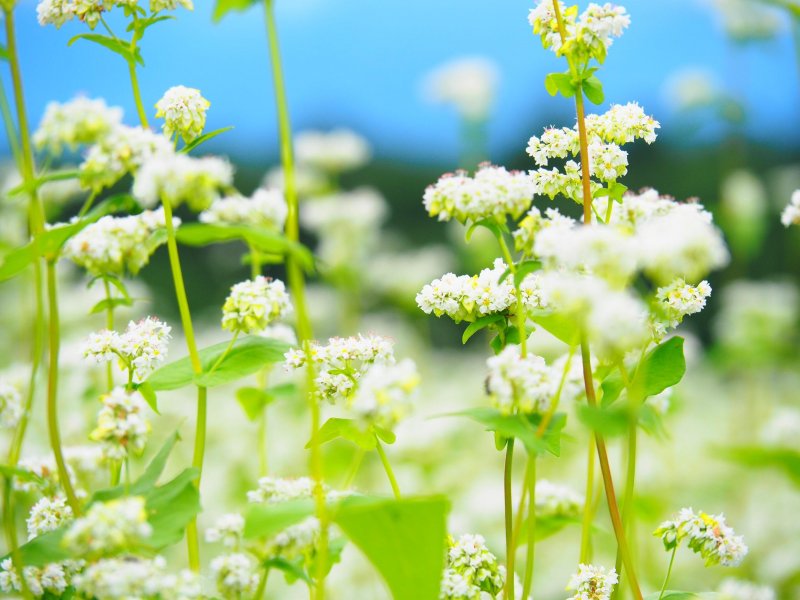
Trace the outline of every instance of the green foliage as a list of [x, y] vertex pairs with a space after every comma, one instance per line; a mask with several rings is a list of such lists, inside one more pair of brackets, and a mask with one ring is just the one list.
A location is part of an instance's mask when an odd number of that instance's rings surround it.
[[244, 387], [237, 390], [236, 394], [236, 398], [249, 420], [254, 421], [258, 419], [263, 412], [264, 408], [275, 401], [278, 397], [291, 394], [296, 391], [296, 387], [292, 384], [285, 384], [266, 389], [262, 389], [254, 387]]
[[139, 48], [134, 47], [129, 43], [114, 37], [101, 34], [91, 33], [85, 33], [76, 35], [68, 41], [67, 45], [70, 46], [80, 39], [86, 40], [102, 46], [115, 53], [123, 57], [128, 63], [132, 64], [137, 63], [144, 67], [144, 62]]
[[561, 341], [571, 347], [577, 346], [580, 341], [580, 332], [579, 325], [575, 319], [563, 314], [555, 312], [540, 312], [529, 315], [531, 320]]
[[247, 9], [251, 6], [258, 3], [258, 0], [217, 0], [214, 9], [212, 18], [215, 22], [219, 22], [227, 13], [234, 11], [243, 11]]
[[388, 444], [393, 444], [396, 440], [395, 434], [387, 429], [373, 425], [365, 429], [361, 424], [354, 420], [341, 418], [330, 418], [319, 429], [316, 436], [309, 441], [305, 447], [309, 448], [315, 443], [320, 445], [337, 439], [344, 439], [352, 442], [366, 450], [371, 450], [375, 449], [379, 439]]
[[604, 100], [604, 93], [602, 84], [598, 78], [593, 74], [582, 81], [582, 89], [588, 100], [597, 105], [602, 104]]
[[499, 313], [495, 313], [484, 316], [469, 324], [462, 336], [462, 344], [465, 344], [474, 335], [481, 330], [494, 324], [505, 320], [505, 316]]
[[800, 452], [790, 448], [773, 448], [757, 446], [734, 446], [718, 450], [719, 454], [725, 458], [751, 468], [764, 468], [781, 470], [796, 486], [800, 487]]
[[[267, 365], [282, 361], [290, 345], [275, 339], [250, 336], [238, 340], [226, 354], [229, 344], [225, 342], [214, 345], [199, 351], [203, 372], [196, 376], [188, 356], [163, 366], [151, 374], [146, 381], [153, 391], [175, 390], [193, 384], [203, 387], [213, 387], [234, 381], [256, 372]], [[217, 361], [225, 354], [224, 358], [217, 366]]]
[[245, 515], [244, 539], [268, 538], [273, 536], [287, 528], [300, 522], [314, 514], [315, 507], [313, 499], [297, 499], [284, 502], [269, 504], [256, 504], [248, 506]]
[[190, 152], [202, 144], [216, 137], [221, 134], [231, 130], [235, 127], [229, 126], [227, 127], [220, 128], [204, 134], [198, 137], [187, 144], [179, 151], [182, 153], [188, 153]]
[[556, 94], [560, 93], [567, 98], [573, 97], [577, 91], [577, 87], [574, 82], [571, 73], [567, 72], [565, 73], [550, 73], [545, 78], [544, 84], [547, 91], [551, 96], [555, 96]]
[[497, 221], [488, 219], [482, 219], [482, 220], [472, 223], [467, 229], [465, 233], [465, 241], [468, 242], [471, 240], [473, 234], [478, 228], [482, 227], [490, 231], [498, 240], [502, 238], [503, 233], [511, 233], [505, 223], [498, 223]]
[[542, 416], [534, 414], [528, 415], [504, 415], [498, 409], [485, 407], [487, 408], [476, 408], [452, 414], [458, 416], [465, 416], [486, 426], [486, 430], [495, 432], [504, 446], [504, 440], [512, 438], [519, 439], [531, 455], [538, 455], [546, 452], [556, 456], [560, 456], [561, 444], [560, 446], [561, 432], [566, 424], [566, 414], [556, 412], [540, 438], [537, 434], [538, 428], [542, 421]]
[[[684, 339], [676, 336], [661, 343], [645, 355], [635, 372], [630, 384], [631, 392], [637, 398], [641, 400], [658, 394], [680, 382], [686, 372], [686, 365], [683, 351]], [[624, 387], [621, 375], [615, 372], [608, 376], [601, 385], [603, 392], [602, 402], [603, 406], [607, 406], [614, 402], [620, 395]]]

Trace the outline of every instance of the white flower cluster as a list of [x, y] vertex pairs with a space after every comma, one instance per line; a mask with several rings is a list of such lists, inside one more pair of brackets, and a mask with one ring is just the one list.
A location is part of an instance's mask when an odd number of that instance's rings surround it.
[[370, 158], [370, 149], [366, 140], [357, 134], [347, 129], [336, 129], [329, 132], [309, 131], [299, 133], [295, 139], [295, 150], [298, 162], [305, 165], [335, 174], [343, 171], [356, 169], [367, 163]]
[[85, 23], [93, 30], [99, 22], [103, 14], [116, 6], [129, 7], [133, 1], [134, 5], [137, 0], [41, 0], [37, 6], [37, 16], [39, 24], [43, 26], [52, 24], [59, 28], [65, 23], [73, 19], [77, 19]]
[[[58, 474], [54, 457], [50, 455], [38, 457], [25, 457], [19, 461], [18, 467], [22, 470], [36, 476], [36, 480], [23, 480], [19, 478], [14, 479], [14, 489], [26, 493], [34, 493], [50, 497], [56, 496], [60, 494]], [[76, 494], [80, 497], [86, 495], [85, 491], [78, 486], [84, 481], [91, 481], [93, 477], [103, 465], [104, 460], [101, 450], [93, 446], [69, 446], [63, 448], [67, 471], [71, 480], [76, 487]]]
[[97, 426], [89, 435], [90, 439], [101, 444], [104, 455], [108, 460], [122, 460], [128, 456], [141, 454], [146, 444], [148, 435], [150, 431], [150, 423], [145, 416], [147, 404], [138, 391], [129, 391], [122, 387], [117, 387], [101, 397], [102, 407], [97, 416]]
[[18, 388], [7, 380], [0, 379], [0, 428], [13, 429], [17, 426], [24, 412], [22, 396]]
[[275, 279], [269, 279], [259, 275], [253, 280], [244, 281], [234, 285], [223, 306], [222, 327], [233, 332], [242, 332], [247, 334], [261, 332], [273, 321], [292, 312], [291, 300], [282, 281]]
[[105, 557], [138, 547], [152, 534], [152, 527], [147, 521], [147, 515], [144, 498], [137, 496], [130, 496], [107, 502], [97, 502], [91, 505], [84, 516], [74, 521], [63, 537], [63, 543], [73, 553], [90, 557]]
[[347, 408], [362, 422], [390, 430], [410, 413], [412, 393], [421, 381], [416, 365], [412, 359], [404, 359], [395, 364], [378, 363], [371, 366], [359, 380], [357, 388]]
[[315, 482], [311, 479], [306, 477], [302, 477], [294, 479], [267, 477], [263, 477], [258, 480], [258, 488], [247, 493], [247, 500], [252, 503], [273, 504], [301, 498], [309, 498], [313, 496]]
[[435, 101], [441, 103], [452, 104], [464, 119], [479, 121], [487, 117], [492, 104], [499, 75], [496, 65], [488, 59], [481, 57], [466, 57], [449, 62], [439, 67], [428, 75], [425, 83], [428, 95]]
[[575, 492], [569, 487], [553, 483], [547, 480], [540, 480], [536, 482], [535, 499], [535, 510], [537, 518], [574, 518], [580, 514], [584, 503], [584, 498]]
[[231, 188], [233, 177], [233, 166], [226, 160], [215, 157], [194, 158], [182, 153], [170, 152], [149, 158], [136, 173], [132, 191], [133, 195], [146, 206], [154, 206], [161, 200], [167, 199], [174, 208], [185, 201], [192, 211], [198, 212], [208, 209], [220, 196], [219, 190]]
[[135, 382], [142, 382], [161, 363], [166, 360], [171, 327], [154, 317], [149, 316], [139, 321], [130, 321], [125, 332], [121, 334], [114, 331], [105, 330], [91, 334], [85, 343], [83, 353], [85, 357], [99, 363], [107, 362], [118, 358], [120, 369], [130, 371]]
[[448, 221], [454, 218], [462, 223], [477, 222], [485, 219], [504, 225], [509, 216], [517, 218], [529, 208], [537, 188], [533, 179], [525, 172], [509, 171], [502, 167], [483, 163], [472, 177], [464, 171], [443, 175], [437, 182], [426, 189], [423, 198], [424, 205], [430, 216], [437, 217], [441, 221]]
[[141, 166], [155, 156], [166, 156], [173, 151], [168, 138], [141, 127], [131, 127], [124, 125], [117, 125], [104, 137], [90, 147], [80, 168], [80, 184], [96, 193], [115, 184], [126, 174], [135, 174]]
[[486, 594], [491, 598], [495, 598], [502, 590], [505, 583], [506, 573], [504, 567], [498, 565], [497, 559], [487, 548], [483, 537], [479, 535], [464, 534], [457, 541], [450, 537], [446, 564], [441, 585], [440, 600], [478, 600]]
[[94, 144], [107, 135], [122, 122], [122, 109], [115, 107], [108, 107], [103, 99], [93, 99], [80, 96], [66, 103], [51, 102], [46, 106], [44, 115], [32, 138], [36, 147], [54, 156], [59, 156], [65, 147], [72, 151], [85, 144]]
[[265, 228], [278, 231], [283, 231], [288, 209], [283, 193], [276, 189], [258, 188], [250, 198], [242, 196], [230, 196], [217, 200], [207, 209], [200, 213], [199, 220], [204, 223], [224, 225], [244, 225]]
[[156, 12], [164, 10], [174, 10], [181, 6], [189, 10], [194, 10], [193, 0], [150, 0], [150, 8], [151, 12]]
[[689, 285], [682, 278], [678, 278], [668, 286], [658, 288], [656, 296], [668, 324], [672, 328], [677, 327], [685, 316], [698, 313], [705, 308], [706, 302], [712, 291], [709, 283], [704, 280], [695, 286]]
[[166, 137], [171, 139], [176, 134], [182, 138], [185, 144], [191, 142], [202, 134], [206, 121], [206, 112], [211, 103], [201, 95], [200, 90], [179, 85], [169, 88], [156, 104], [156, 118], [163, 118], [165, 121], [162, 127], [163, 132]]
[[103, 559], [89, 565], [80, 573], [74, 576], [72, 583], [82, 597], [127, 600], [163, 600], [167, 598], [178, 600], [186, 600], [203, 597], [200, 577], [188, 570], [182, 570], [176, 575], [166, 573], [166, 562], [163, 557], [157, 556], [151, 559], [131, 556]]
[[[471, 322], [485, 315], [506, 312], [516, 314], [517, 300], [512, 277], [508, 275], [501, 283], [500, 279], [507, 270], [507, 265], [500, 259], [495, 259], [492, 268], [488, 268], [473, 276], [448, 273], [424, 286], [416, 297], [417, 304], [423, 312], [437, 316], [447, 315], [457, 323], [464, 321]], [[520, 291], [525, 307], [529, 311], [546, 307], [546, 301], [540, 288], [538, 275], [534, 273], [526, 276], [520, 284]]]
[[732, 528], [727, 525], [723, 515], [710, 515], [701, 511], [696, 513], [690, 508], [682, 508], [674, 520], [664, 522], [654, 533], [657, 537], [661, 537], [666, 549], [671, 550], [686, 540], [689, 548], [703, 558], [707, 567], [719, 564], [723, 566], [738, 566], [749, 551], [741, 536], [736, 536]]
[[559, 6], [565, 31], [565, 42], [562, 42], [552, 0], [539, 0], [537, 6], [529, 12], [528, 20], [533, 29], [534, 34], [541, 36], [544, 47], [558, 54], [564, 53], [573, 56], [579, 65], [585, 65], [592, 57], [602, 64], [614, 38], [620, 37], [630, 23], [630, 18], [623, 7], [607, 3], [602, 5], [590, 3], [584, 12], [578, 15], [576, 6], [568, 8], [559, 0]]
[[[64, 248], [64, 256], [85, 269], [92, 275], [123, 275], [127, 273], [135, 275], [148, 263], [151, 255], [163, 242], [163, 238], [156, 234], [164, 229], [165, 223], [163, 207], [153, 211], [145, 211], [137, 215], [118, 217], [107, 215], [86, 227], [68, 240]], [[180, 219], [173, 217], [173, 227], [180, 226]]]
[[[294, 174], [294, 185], [296, 192], [300, 198], [314, 197], [325, 193], [329, 188], [329, 184], [325, 175], [317, 169], [307, 164], [300, 163], [295, 165]], [[273, 188], [285, 192], [286, 186], [285, 176], [283, 168], [279, 166], [275, 166], [266, 173], [262, 181], [262, 185], [268, 188]]]
[[221, 516], [216, 521], [213, 527], [206, 529], [206, 542], [213, 543], [221, 542], [224, 547], [237, 551], [241, 543], [245, 524], [244, 518], [239, 513], [230, 513]]
[[[42, 597], [46, 594], [51, 594], [56, 597], [61, 597], [68, 587], [71, 573], [70, 565], [52, 563], [40, 568], [29, 566], [23, 568], [24, 577], [28, 588], [35, 597]], [[23, 590], [19, 575], [13, 566], [11, 558], [6, 558], [0, 564], [0, 592], [18, 598]]]
[[30, 510], [29, 516], [26, 522], [29, 540], [48, 532], [56, 529], [73, 518], [73, 512], [70, 506], [66, 502], [65, 497], [57, 496], [52, 498], [44, 497], [37, 501]]
[[235, 600], [253, 597], [258, 585], [258, 564], [255, 558], [249, 554], [243, 553], [232, 553], [219, 556], [213, 559], [210, 564], [210, 569], [215, 579], [217, 589], [225, 600]]
[[566, 589], [575, 591], [575, 594], [568, 600], [609, 600], [613, 591], [614, 586], [618, 583], [618, 576], [614, 567], [608, 572], [604, 567], [600, 567], [584, 564], [580, 564], [577, 573], [573, 574]]
[[792, 195], [790, 201], [784, 209], [781, 215], [781, 222], [786, 227], [793, 225], [800, 225], [800, 190], [795, 190]]
[[532, 354], [522, 357], [520, 345], [507, 345], [503, 351], [487, 360], [488, 374], [486, 386], [494, 406], [504, 414], [540, 414], [546, 412], [558, 387], [559, 380], [542, 357]]
[[562, 214], [555, 208], [547, 208], [542, 217], [542, 213], [537, 207], [533, 206], [518, 224], [518, 228], [512, 232], [515, 243], [515, 249], [527, 256], [533, 256], [533, 247], [537, 234], [542, 231], [549, 228], [557, 228], [570, 229], [576, 224], [575, 220]]
[[717, 597], [721, 600], [778, 600], [775, 591], [770, 587], [732, 578], [728, 578], [722, 581], [717, 591]]

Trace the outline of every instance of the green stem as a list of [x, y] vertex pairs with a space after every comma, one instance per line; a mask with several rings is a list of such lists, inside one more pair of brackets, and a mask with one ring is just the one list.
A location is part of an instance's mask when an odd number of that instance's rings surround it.
[[213, 374], [230, 352], [238, 338], [239, 333], [238, 329], [234, 334], [228, 345], [220, 356], [207, 373], [209, 375]]
[[[274, 0], [264, 0], [265, 18], [279, 132], [281, 161], [284, 174], [285, 194], [287, 205], [287, 216], [285, 230], [288, 239], [295, 242], [299, 241], [298, 198], [295, 180], [292, 134], [285, 88], [274, 8]], [[316, 600], [324, 600], [328, 557], [328, 533], [330, 520], [325, 502], [323, 483], [324, 476], [321, 450], [318, 441], [311, 443], [311, 474], [315, 484], [315, 512], [320, 524], [320, 533], [317, 551]], [[297, 317], [298, 339], [308, 357], [310, 348], [309, 343], [313, 335], [305, 295], [305, 283], [302, 267], [295, 256], [289, 255], [287, 259], [287, 277]], [[317, 433], [320, 427], [320, 408], [314, 390], [314, 365], [309, 359], [306, 369], [306, 390], [311, 416], [311, 439], [318, 440]]]
[[270, 571], [269, 567], [265, 568], [259, 581], [258, 587], [254, 596], [254, 600], [261, 600], [264, 596], [266, 588], [268, 577]]
[[57, 292], [56, 267], [53, 261], [48, 260], [46, 264], [49, 319], [49, 359], [47, 405], [47, 417], [50, 443], [54, 454], [60, 484], [65, 493], [67, 501], [77, 517], [81, 512], [80, 504], [70, 480], [63, 454], [58, 423], [57, 412], [58, 370], [60, 343], [59, 318]]
[[[114, 309], [112, 301], [112, 294], [108, 280], [104, 278], [103, 281], [106, 299], [107, 300], [106, 327], [109, 331], [113, 331], [114, 327]], [[111, 361], [108, 361], [106, 365], [107, 388], [110, 392], [114, 388], [113, 365]]]
[[662, 586], [657, 600], [662, 600], [663, 597], [670, 579], [673, 566], [678, 546], [676, 545], [673, 549], [670, 560], [667, 572]]
[[356, 476], [363, 461], [363, 459], [366, 453], [364, 449], [359, 446], [356, 451], [353, 459], [351, 467], [346, 477], [341, 486], [341, 490], [348, 490], [351, 486]]
[[527, 599], [530, 594], [532, 586], [534, 570], [536, 519], [536, 462], [537, 456], [534, 454], [528, 456], [528, 462], [526, 470], [526, 480], [528, 491], [529, 500], [528, 505], [528, 518], [526, 558], [526, 563], [524, 580], [522, 598]]
[[[622, 507], [622, 523], [627, 536], [629, 537], [635, 516], [633, 506], [636, 471], [637, 437], [638, 433], [638, 419], [639, 399], [634, 392], [624, 364], [620, 363], [618, 367], [628, 396], [629, 412], [626, 481]], [[618, 547], [616, 559], [616, 569], [621, 581], [623, 572], [622, 555]]]
[[502, 253], [507, 264], [515, 285], [516, 307], [517, 328], [519, 336], [521, 355], [524, 358], [527, 354], [527, 338], [525, 326], [527, 319], [527, 311], [524, 305], [521, 292], [516, 280], [516, 266], [510, 251], [504, 237], [500, 233], [498, 240]]
[[262, 411], [259, 418], [258, 431], [259, 463], [259, 472], [261, 477], [268, 475], [268, 458], [267, 435], [267, 408], [265, 407]]
[[251, 279], [255, 280], [257, 276], [261, 275], [262, 266], [260, 256], [257, 249], [251, 244], [248, 244], [250, 258], [251, 268]]
[[11, 152], [18, 169], [21, 169], [22, 161], [22, 154], [20, 146], [19, 137], [5, 90], [5, 87], [0, 80], [0, 111], [6, 131]]
[[593, 504], [594, 504], [593, 497], [595, 473], [595, 449], [594, 434], [590, 432], [590, 439], [588, 447], [587, 475], [585, 493], [585, 499], [582, 522], [580, 553], [580, 558], [579, 563], [588, 565], [591, 561], [591, 527], [594, 513]]
[[514, 438], [510, 438], [507, 443], [506, 454], [504, 468], [504, 506], [507, 568], [506, 569], [506, 598], [515, 598], [514, 587], [515, 587], [514, 576], [515, 548], [514, 549], [513, 530], [512, 481]]
[[379, 439], [376, 434], [375, 438], [376, 442], [376, 449], [380, 458], [392, 488], [394, 496], [398, 501], [401, 497], [400, 490], [387, 456]]

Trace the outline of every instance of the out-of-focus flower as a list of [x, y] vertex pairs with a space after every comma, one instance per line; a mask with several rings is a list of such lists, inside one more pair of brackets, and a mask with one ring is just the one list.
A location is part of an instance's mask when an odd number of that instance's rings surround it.
[[499, 76], [497, 66], [488, 59], [481, 57], [465, 57], [447, 63], [432, 71], [425, 80], [426, 93], [432, 100], [441, 103], [452, 104], [463, 118], [471, 120], [483, 120], [488, 116], [494, 97]]
[[78, 592], [90, 598], [107, 598], [152, 600], [168, 597], [177, 600], [187, 600], [203, 597], [200, 577], [188, 570], [182, 570], [177, 576], [166, 573], [166, 562], [160, 555], [150, 559], [130, 556], [119, 558], [103, 559], [89, 565], [79, 574], [73, 578], [73, 584]]
[[101, 443], [105, 456], [110, 460], [122, 460], [128, 456], [140, 454], [144, 449], [150, 429], [150, 422], [145, 418], [146, 403], [138, 391], [128, 391], [122, 387], [118, 387], [100, 398], [103, 406], [98, 415], [96, 428], [90, 433], [90, 439]]
[[487, 364], [488, 369], [487, 388], [493, 404], [504, 414], [541, 414], [547, 410], [558, 387], [558, 380], [554, 380], [551, 371], [542, 357], [534, 355], [522, 357], [519, 345], [508, 345], [501, 353], [488, 359]]
[[770, 587], [765, 585], [760, 585], [747, 581], [731, 578], [726, 578], [720, 585], [717, 590], [717, 595], [720, 600], [777, 600], [776, 592]]
[[309, 131], [299, 133], [295, 139], [295, 150], [298, 162], [331, 173], [337, 173], [358, 168], [367, 163], [370, 158], [370, 149], [366, 140], [357, 134], [347, 129], [337, 129], [329, 132]]
[[45, 150], [53, 156], [59, 156], [65, 147], [73, 151], [81, 145], [95, 143], [107, 135], [122, 122], [122, 109], [117, 107], [108, 107], [103, 99], [93, 99], [80, 96], [66, 103], [51, 102], [47, 105], [38, 129], [33, 133], [33, 141], [37, 148]]
[[169, 88], [156, 104], [156, 118], [163, 118], [165, 122], [162, 127], [164, 135], [169, 138], [176, 134], [180, 136], [185, 143], [190, 143], [202, 134], [206, 121], [206, 112], [211, 103], [201, 95], [200, 90], [179, 85]]
[[800, 190], [796, 190], [792, 195], [790, 201], [784, 209], [781, 215], [781, 221], [784, 226], [788, 227], [791, 225], [800, 225]]
[[144, 498], [137, 496], [131, 496], [107, 502], [97, 502], [91, 505], [84, 516], [74, 521], [65, 534], [63, 540], [64, 545], [76, 554], [91, 557], [104, 557], [135, 549], [149, 537], [152, 532], [152, 527], [147, 521], [147, 515]]
[[0, 380], [0, 427], [8, 429], [15, 429], [24, 412], [22, 396], [18, 388], [11, 383], [5, 380]]
[[482, 598], [484, 593], [494, 599], [502, 590], [505, 584], [506, 574], [505, 568], [499, 565], [497, 559], [488, 549], [482, 536], [478, 535], [464, 534], [457, 540], [450, 538], [446, 564], [441, 586], [439, 600], [471, 600]]
[[31, 509], [26, 523], [29, 540], [45, 533], [56, 529], [73, 518], [73, 512], [70, 506], [66, 502], [65, 498], [60, 496], [52, 498], [44, 497], [37, 501]]
[[215, 157], [193, 158], [181, 153], [166, 153], [150, 159], [142, 165], [135, 177], [132, 194], [146, 206], [154, 206], [161, 200], [168, 200], [174, 207], [184, 202], [195, 212], [206, 210], [220, 197], [220, 189], [231, 188], [233, 176], [233, 168], [228, 161]]
[[270, 189], [258, 188], [250, 198], [242, 196], [233, 196], [222, 198], [216, 201], [199, 215], [199, 220], [205, 223], [227, 225], [245, 225], [266, 228], [279, 231], [283, 230], [288, 210], [285, 199], [282, 193], [276, 189]]

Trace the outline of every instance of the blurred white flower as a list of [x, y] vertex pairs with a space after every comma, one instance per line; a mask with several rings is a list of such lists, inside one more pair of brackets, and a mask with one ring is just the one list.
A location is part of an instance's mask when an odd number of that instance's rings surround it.
[[499, 77], [498, 69], [494, 62], [484, 57], [464, 57], [441, 65], [427, 75], [424, 83], [426, 95], [433, 101], [445, 104], [452, 104], [464, 119], [483, 120], [487, 118], [493, 102]]

